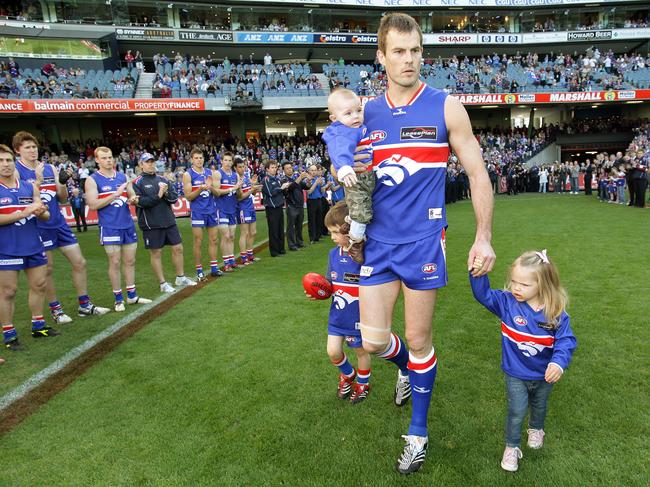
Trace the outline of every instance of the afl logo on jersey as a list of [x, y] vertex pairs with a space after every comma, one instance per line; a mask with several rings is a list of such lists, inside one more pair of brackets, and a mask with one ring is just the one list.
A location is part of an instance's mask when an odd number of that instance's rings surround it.
[[101, 191], [104, 192], [112, 191], [114, 189], [111, 186], [107, 185], [101, 187]]
[[12, 203], [12, 198], [6, 197], [0, 199], [0, 204], [2, 205], [6, 205]]
[[400, 140], [436, 140], [437, 136], [437, 127], [402, 127], [400, 130]]
[[338, 274], [334, 271], [331, 271], [330, 274], [330, 276], [332, 280], [336, 280], [338, 278]]
[[519, 316], [519, 315], [514, 317], [514, 323], [519, 326], [525, 326], [527, 325], [527, 321], [523, 316]]
[[387, 137], [387, 133], [383, 130], [376, 130], [372, 132], [371, 133], [369, 137], [369, 138], [371, 142], [378, 142], [383, 140]]
[[426, 263], [428, 264], [424, 264], [421, 269], [423, 273], [431, 274], [432, 273], [436, 272], [437, 268], [437, 265], [434, 263]]

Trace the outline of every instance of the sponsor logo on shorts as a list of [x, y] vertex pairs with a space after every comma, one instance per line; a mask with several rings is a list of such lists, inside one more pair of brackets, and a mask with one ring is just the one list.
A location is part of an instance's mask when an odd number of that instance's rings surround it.
[[346, 342], [349, 343], [354, 343], [358, 340], [356, 339], [358, 338], [350, 336], [346, 336], [345, 339]]
[[0, 266], [20, 265], [24, 264], [24, 260], [21, 258], [17, 258], [19, 259], [4, 259], [0, 260]]
[[520, 315], [516, 316], [515, 316], [513, 321], [514, 321], [515, 324], [521, 326], [526, 326], [527, 324], [527, 320], [522, 316], [518, 316]]
[[442, 208], [429, 208], [428, 211], [428, 216], [429, 220], [438, 219], [442, 219]]
[[437, 271], [437, 265], [434, 263], [426, 263], [428, 264], [424, 264], [421, 269], [423, 273], [429, 274], [433, 273]]
[[374, 269], [373, 267], [367, 266], [362, 266], [360, 269], [360, 276], [363, 277], [369, 277], [372, 273]]
[[437, 136], [437, 127], [433, 126], [423, 126], [419, 127], [402, 127], [400, 130], [400, 140], [436, 140]]
[[369, 137], [369, 138], [371, 142], [378, 142], [383, 140], [387, 137], [387, 133], [383, 130], [376, 130], [372, 132], [371, 133]]

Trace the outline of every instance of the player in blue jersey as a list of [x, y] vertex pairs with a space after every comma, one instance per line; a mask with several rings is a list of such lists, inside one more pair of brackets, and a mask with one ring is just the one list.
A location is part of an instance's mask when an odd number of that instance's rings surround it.
[[259, 259], [255, 257], [253, 248], [257, 231], [256, 226], [256, 212], [254, 204], [254, 195], [260, 192], [262, 187], [258, 182], [258, 176], [253, 174], [252, 178], [247, 170], [246, 162], [241, 158], [237, 157], [235, 160], [235, 169], [242, 183], [242, 187], [237, 191], [238, 205], [238, 210], [237, 219], [240, 229], [240, 238], [239, 242], [240, 254], [240, 258], [243, 265], [250, 265]]
[[[349, 232], [350, 226], [345, 220], [348, 215], [348, 208], [345, 202], [340, 202], [329, 211], [324, 220], [332, 240], [337, 246], [330, 251], [326, 277], [332, 283], [333, 291], [329, 316], [327, 346], [327, 352], [332, 364], [340, 371], [337, 397], [341, 399], [349, 399], [351, 403], [356, 404], [366, 399], [370, 391], [371, 360], [369, 354], [363, 349], [359, 324], [359, 276], [360, 264], [356, 263], [344, 249], [349, 245]], [[351, 365], [343, 348], [344, 342], [355, 351], [357, 358], [357, 370]]]
[[185, 196], [190, 203], [191, 219], [193, 239], [193, 254], [196, 268], [197, 280], [201, 281], [205, 279], [202, 264], [202, 245], [204, 228], [207, 232], [208, 238], [208, 253], [210, 260], [210, 272], [213, 277], [218, 277], [222, 275], [217, 258], [218, 235], [217, 231], [218, 217], [215, 213], [214, 190], [212, 175], [212, 171], [204, 166], [204, 154], [200, 149], [194, 148], [190, 154], [191, 167], [183, 175], [183, 191]]
[[128, 198], [134, 196], [133, 189], [128, 187], [128, 182], [125, 174], [117, 171], [111, 148], [100, 146], [95, 149], [94, 154], [99, 170], [86, 179], [85, 186], [86, 198], [89, 208], [98, 212], [100, 235], [100, 243], [104, 248], [109, 261], [108, 274], [115, 298], [114, 309], [117, 313], [125, 311], [125, 302], [121, 284], [121, 266], [123, 262], [127, 294], [126, 303], [131, 304], [149, 304], [152, 300], [138, 296], [135, 283], [135, 270], [137, 247], [137, 232], [129, 209]]
[[56, 336], [56, 331], [46, 325], [43, 316], [43, 308], [45, 296], [47, 260], [36, 223], [36, 218], [43, 221], [49, 218], [49, 209], [41, 200], [37, 186], [17, 178], [13, 151], [5, 145], [0, 145], [0, 326], [2, 327], [3, 343], [6, 348], [13, 351], [22, 349], [13, 322], [15, 297], [18, 286], [18, 272], [24, 269], [29, 287], [29, 307], [32, 314], [32, 336], [36, 338]]
[[501, 319], [502, 351], [502, 367], [505, 377], [508, 405], [508, 412], [505, 429], [505, 440], [506, 444], [501, 463], [503, 470], [516, 471], [522, 454], [520, 444], [523, 421], [530, 406], [527, 445], [535, 450], [542, 447], [545, 435], [544, 428], [548, 397], [554, 384], [560, 379], [570, 362], [577, 343], [570, 325], [570, 319], [565, 310], [567, 295], [560, 282], [556, 267], [545, 251], [527, 251], [516, 259], [510, 268], [507, 290], [491, 290], [488, 275], [475, 276], [485, 263], [481, 258], [476, 258], [470, 281], [475, 298], [491, 312]]
[[47, 270], [47, 285], [46, 294], [53, 319], [58, 324], [68, 323], [73, 320], [64, 312], [60, 303], [56, 296], [53, 276], [54, 258], [54, 250], [58, 248], [68, 260], [72, 266], [72, 282], [77, 292], [79, 305], [77, 314], [82, 317], [94, 315], [102, 315], [109, 312], [109, 308], [95, 306], [88, 295], [87, 284], [86, 262], [76, 238], [68, 226], [60, 211], [59, 202], [67, 202], [68, 194], [66, 184], [67, 174], [60, 175], [57, 169], [52, 165], [39, 162], [38, 157], [38, 140], [31, 134], [21, 130], [13, 136], [12, 145], [18, 156], [18, 160], [16, 166], [20, 179], [30, 182], [36, 182], [40, 187], [41, 200], [49, 207], [50, 218], [46, 221], [39, 220], [37, 223], [48, 261]]
[[232, 152], [226, 152], [223, 156], [220, 169], [213, 174], [213, 183], [215, 188], [216, 204], [218, 215], [218, 227], [221, 240], [221, 247], [223, 255], [224, 265], [224, 272], [231, 272], [237, 268], [234, 255], [234, 240], [237, 221], [237, 191], [241, 188], [243, 183], [236, 172], [233, 168], [234, 159]]
[[[446, 168], [451, 146], [470, 179], [473, 205], [477, 223], [476, 237], [468, 256], [468, 270], [478, 255], [485, 265], [478, 273], [483, 275], [493, 268], [495, 255], [490, 243], [493, 201], [490, 181], [468, 115], [458, 99], [426, 86], [419, 78], [422, 55], [422, 35], [418, 23], [406, 14], [394, 13], [383, 16], [379, 28], [377, 58], [386, 70], [389, 85], [385, 94], [365, 104], [364, 121], [373, 144], [373, 166], [378, 180], [373, 195], [373, 218], [366, 231], [365, 260], [361, 270], [360, 306], [361, 328], [364, 345], [369, 352], [384, 353], [392, 346], [391, 331], [394, 305], [400, 292], [404, 294], [405, 332], [408, 343], [408, 377], [398, 376], [396, 392], [412, 387], [412, 413], [405, 447], [395, 466], [401, 474], [408, 474], [419, 469], [425, 460], [428, 443], [427, 416], [437, 369], [437, 360], [432, 343], [432, 322], [438, 288], [447, 284], [444, 232], [446, 227], [445, 198]], [[367, 170], [366, 165], [359, 164], [354, 168], [359, 172]]]

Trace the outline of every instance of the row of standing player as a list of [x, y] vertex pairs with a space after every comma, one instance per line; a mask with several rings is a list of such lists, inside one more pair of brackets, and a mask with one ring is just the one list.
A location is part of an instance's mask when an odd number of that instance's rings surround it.
[[[66, 174], [58, 172], [54, 166], [38, 161], [38, 140], [29, 132], [17, 132], [12, 143], [15, 153], [5, 146], [2, 153], [8, 161], [4, 167], [2, 186], [4, 193], [0, 209], [4, 216], [0, 227], [8, 236], [2, 239], [0, 271], [4, 288], [0, 321], [3, 328], [3, 343], [10, 351], [23, 349], [13, 325], [13, 305], [20, 270], [25, 270], [28, 279], [30, 308], [32, 312], [32, 336], [36, 338], [57, 336], [58, 332], [46, 324], [43, 314], [43, 300], [47, 296], [53, 321], [57, 324], [71, 323], [72, 319], [63, 309], [56, 295], [52, 274], [54, 258], [53, 251], [58, 248], [73, 266], [73, 281], [79, 296], [78, 316], [101, 315], [110, 312], [109, 308], [95, 306], [89, 298], [87, 290], [86, 263], [76, 238], [62, 217], [59, 204], [67, 199]], [[225, 270], [230, 271], [236, 268], [232, 252], [235, 223], [242, 221], [241, 260], [245, 266], [257, 260], [252, 251], [255, 234], [255, 215], [252, 196], [259, 188], [247, 175], [245, 165], [238, 161], [238, 173], [233, 172], [233, 155], [228, 153], [223, 167], [214, 179], [209, 170], [202, 171], [203, 154], [195, 150], [191, 174], [185, 174], [185, 191], [191, 202], [195, 262], [199, 279], [205, 278], [201, 266], [202, 229], [206, 226], [211, 240], [209, 246], [212, 275], [221, 275], [216, 256], [216, 228], [218, 224], [222, 234]], [[128, 304], [146, 304], [152, 301], [138, 296], [135, 284], [135, 256], [137, 248], [137, 234], [126, 203], [137, 204], [137, 196], [121, 173], [115, 172], [112, 154], [108, 148], [99, 148], [96, 155], [100, 168], [87, 182], [87, 197], [90, 208], [98, 211], [100, 222], [100, 242], [104, 247], [109, 260], [109, 276], [115, 297], [114, 310], [125, 311], [125, 302], [121, 287], [120, 263], [124, 264]], [[196, 284], [182, 274], [182, 247], [179, 242], [172, 246], [173, 257], [180, 248], [180, 272], [177, 268], [176, 285]], [[160, 251], [148, 245], [152, 253], [152, 266], [156, 255], [160, 261]], [[161, 286], [161, 291], [174, 291], [173, 287], [165, 282]], [[219, 211], [219, 199], [226, 201], [225, 212]], [[234, 218], [231, 212], [233, 199], [236, 214]], [[210, 207], [212, 211], [204, 214], [200, 210]], [[38, 193], [38, 198], [28, 195], [32, 191]], [[210, 194], [206, 199], [205, 191], [208, 184]]]

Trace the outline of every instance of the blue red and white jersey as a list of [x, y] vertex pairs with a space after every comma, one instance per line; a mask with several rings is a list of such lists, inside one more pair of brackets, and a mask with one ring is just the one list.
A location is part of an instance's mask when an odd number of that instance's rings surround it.
[[[217, 203], [216, 205], [221, 213], [233, 215], [237, 213], [237, 197], [235, 192], [231, 195], [226, 194], [216, 198]], [[221, 176], [220, 189], [225, 190], [229, 190], [235, 187], [238, 181], [238, 175], [233, 169], [230, 174], [226, 173], [223, 169], [218, 169]]]
[[[44, 249], [37, 225], [37, 218], [33, 215], [7, 225], [0, 225], [0, 254], [19, 257], [32, 255], [43, 252]], [[16, 180], [15, 187], [8, 187], [0, 182], [0, 214], [8, 215], [22, 211], [33, 202], [33, 185], [25, 180]]]
[[[252, 194], [246, 198], [238, 202], [238, 211], [249, 211], [254, 210], [254, 198]], [[250, 177], [250, 173], [246, 172], [243, 177], [243, 184], [241, 190], [244, 193], [248, 191], [252, 188], [252, 183]]]
[[367, 152], [370, 156], [372, 153], [372, 143], [369, 138], [367, 128], [363, 125], [357, 128], [345, 126], [340, 122], [336, 121], [326, 128], [323, 134], [323, 139], [327, 145], [328, 152], [331, 161], [337, 171], [346, 166], [353, 167], [355, 153], [358, 145], [364, 147], [363, 152]]
[[395, 107], [387, 93], [365, 104], [365, 121], [373, 149], [373, 167], [378, 180], [372, 197], [373, 205], [373, 219], [367, 228], [367, 234], [370, 238], [387, 243], [400, 244], [421, 240], [437, 233], [446, 226], [445, 193], [446, 168], [450, 152], [444, 114], [444, 106], [447, 94], [423, 84], [405, 106]]
[[328, 270], [326, 277], [331, 281], [333, 288], [332, 301], [329, 316], [329, 324], [341, 328], [354, 330], [358, 330], [359, 324], [359, 292], [360, 264], [356, 263], [348, 254], [339, 247], [336, 247], [329, 252]]
[[[133, 219], [128, 206], [128, 196], [126, 188], [119, 197], [106, 206], [98, 210], [98, 216], [99, 226], [108, 229], [129, 229], [134, 226]], [[126, 174], [115, 171], [111, 178], [97, 171], [90, 176], [95, 182], [97, 186], [98, 196], [100, 200], [107, 198], [114, 194], [121, 185], [127, 182]]]
[[345, 191], [343, 185], [338, 182], [334, 179], [332, 175], [328, 175], [327, 181], [332, 184], [331, 188], [338, 187], [338, 189], [331, 191], [332, 204], [336, 204], [339, 201], [345, 199]]
[[[202, 214], [211, 214], [214, 210], [214, 197], [211, 191], [205, 190], [200, 192], [198, 196], [194, 200], [190, 202], [190, 209], [193, 213]], [[212, 172], [210, 169], [204, 168], [202, 173], [196, 172], [193, 168], [187, 169], [191, 179], [191, 191], [194, 192], [201, 186], [207, 183], [208, 179], [212, 177]]]
[[[50, 217], [47, 221], [37, 219], [37, 227], [50, 229], [59, 227], [67, 224], [61, 212], [57, 196], [57, 189], [54, 168], [49, 164], [44, 164], [43, 180], [40, 186], [40, 195], [42, 202], [48, 206]], [[16, 161], [16, 168], [19, 174], [21, 180], [34, 184], [36, 180], [35, 170], [28, 167], [18, 159]]]
[[564, 370], [568, 367], [577, 344], [577, 341], [571, 329], [569, 316], [563, 311], [556, 325], [549, 325], [543, 311], [535, 311], [525, 302], [518, 302], [509, 291], [490, 289], [490, 283], [487, 275], [475, 278], [470, 275], [470, 282], [475, 298], [491, 312], [501, 319], [502, 351], [502, 370], [510, 376], [524, 380], [543, 380], [548, 363], [555, 363]]

